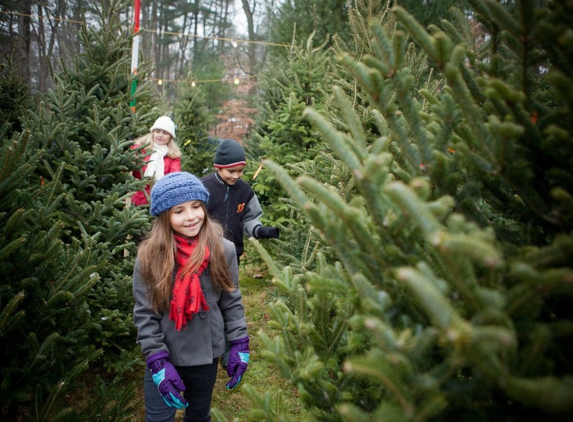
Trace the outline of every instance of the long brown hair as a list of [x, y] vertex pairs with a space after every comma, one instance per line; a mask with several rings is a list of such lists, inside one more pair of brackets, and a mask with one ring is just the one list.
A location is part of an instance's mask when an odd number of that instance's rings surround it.
[[[173, 283], [172, 278], [174, 269], [176, 265], [176, 245], [174, 233], [171, 227], [170, 218], [173, 211], [172, 207], [160, 214], [154, 221], [149, 236], [139, 244], [138, 255], [142, 277], [148, 288], [153, 309], [157, 311], [168, 309]], [[190, 273], [199, 267], [204, 258], [205, 246], [208, 246], [211, 254], [209, 265], [212, 285], [217, 289], [230, 292], [236, 288], [231, 277], [226, 260], [222, 241], [223, 237], [223, 228], [217, 223], [209, 219], [205, 204], [200, 202], [205, 214], [203, 224], [197, 236], [198, 243], [184, 268], [185, 273]]]

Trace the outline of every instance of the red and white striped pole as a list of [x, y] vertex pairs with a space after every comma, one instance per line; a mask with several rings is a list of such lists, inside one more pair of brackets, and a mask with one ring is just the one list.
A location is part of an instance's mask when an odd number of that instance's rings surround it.
[[136, 106], [136, 102], [135, 95], [137, 87], [137, 73], [138, 63], [139, 43], [140, 37], [139, 33], [140, 25], [140, 0], [134, 0], [134, 33], [135, 35], [133, 39], [132, 50], [131, 70], [133, 79], [131, 87], [131, 97], [130, 106], [135, 113]]

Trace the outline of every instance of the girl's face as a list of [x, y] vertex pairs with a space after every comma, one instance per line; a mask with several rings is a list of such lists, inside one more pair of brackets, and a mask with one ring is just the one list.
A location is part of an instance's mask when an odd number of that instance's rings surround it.
[[153, 141], [155, 144], [162, 145], [166, 145], [170, 142], [171, 138], [171, 135], [167, 132], [161, 129], [155, 129], [153, 132]]
[[179, 234], [187, 237], [192, 238], [198, 235], [205, 219], [205, 211], [201, 201], [190, 201], [178, 205], [172, 208], [170, 216], [170, 223], [173, 230]]
[[222, 180], [229, 185], [233, 185], [237, 183], [238, 180], [242, 177], [245, 166], [246, 165], [242, 164], [233, 167], [216, 169]]

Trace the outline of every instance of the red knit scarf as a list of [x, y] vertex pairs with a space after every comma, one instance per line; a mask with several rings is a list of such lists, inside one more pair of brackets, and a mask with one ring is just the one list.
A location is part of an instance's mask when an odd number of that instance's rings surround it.
[[177, 248], [176, 259], [179, 266], [175, 280], [170, 309], [170, 319], [174, 321], [178, 332], [182, 327], [186, 327], [187, 321], [191, 320], [194, 314], [201, 310], [206, 311], [210, 310], [207, 303], [201, 288], [199, 277], [208, 265], [210, 258], [210, 251], [208, 247], [205, 248], [205, 256], [203, 261], [198, 269], [190, 274], [183, 275], [183, 269], [197, 244], [195, 240], [185, 238], [175, 234]]

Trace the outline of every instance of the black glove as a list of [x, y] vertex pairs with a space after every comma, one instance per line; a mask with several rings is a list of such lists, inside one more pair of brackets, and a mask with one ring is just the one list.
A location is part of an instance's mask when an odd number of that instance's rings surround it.
[[272, 238], [279, 238], [279, 230], [277, 227], [263, 226], [258, 226], [255, 231], [255, 236], [257, 239]]

